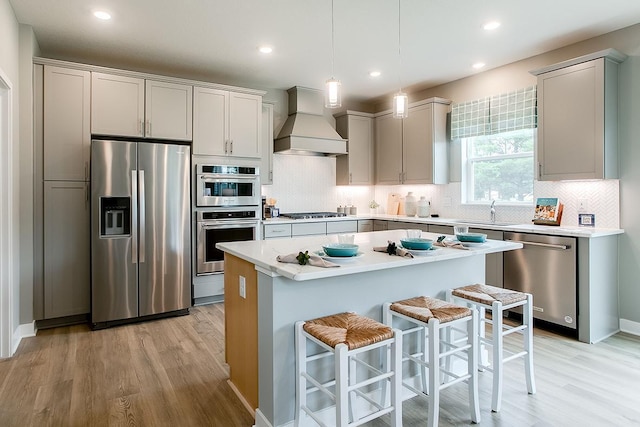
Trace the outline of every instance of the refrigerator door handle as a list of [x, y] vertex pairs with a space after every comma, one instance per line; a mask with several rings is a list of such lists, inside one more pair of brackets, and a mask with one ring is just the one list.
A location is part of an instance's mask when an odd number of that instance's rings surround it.
[[137, 170], [131, 170], [131, 208], [132, 212], [131, 219], [132, 237], [132, 241], [131, 260], [133, 264], [138, 264], [138, 232], [137, 223], [138, 211], [137, 202], [138, 198], [137, 195], [138, 191], [137, 178]]
[[139, 173], [140, 186], [139, 187], [139, 201], [140, 205], [139, 224], [139, 262], [141, 263], [145, 262], [145, 247], [146, 223], [145, 219], [146, 215], [145, 202], [145, 185], [144, 170], [140, 170]]

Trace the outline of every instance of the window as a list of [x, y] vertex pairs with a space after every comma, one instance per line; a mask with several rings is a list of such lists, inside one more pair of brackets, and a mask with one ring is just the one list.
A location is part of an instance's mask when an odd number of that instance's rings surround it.
[[534, 165], [534, 134], [537, 123], [536, 87], [532, 86], [510, 92], [452, 105], [451, 120], [451, 139], [462, 141], [462, 203], [488, 203], [494, 200], [498, 202], [516, 204], [531, 204], [533, 199]]
[[534, 165], [534, 135], [535, 129], [522, 129], [489, 135], [484, 135], [462, 138], [463, 160], [463, 192], [466, 196], [466, 203], [480, 203], [493, 201], [518, 204], [523, 203], [532, 203], [533, 197]]

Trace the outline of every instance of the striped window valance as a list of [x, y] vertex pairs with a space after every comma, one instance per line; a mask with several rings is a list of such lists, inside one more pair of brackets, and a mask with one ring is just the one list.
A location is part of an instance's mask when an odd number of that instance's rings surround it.
[[522, 129], [533, 128], [537, 127], [537, 108], [536, 85], [526, 88], [473, 101], [453, 105], [451, 116], [451, 138], [456, 139], [481, 135], [487, 135]]

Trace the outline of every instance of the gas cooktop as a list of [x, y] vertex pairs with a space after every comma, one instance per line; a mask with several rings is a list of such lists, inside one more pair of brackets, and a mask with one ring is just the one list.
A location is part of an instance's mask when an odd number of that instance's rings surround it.
[[294, 219], [302, 219], [323, 218], [342, 217], [347, 215], [345, 213], [331, 212], [305, 212], [303, 213], [281, 213], [280, 216], [289, 218]]

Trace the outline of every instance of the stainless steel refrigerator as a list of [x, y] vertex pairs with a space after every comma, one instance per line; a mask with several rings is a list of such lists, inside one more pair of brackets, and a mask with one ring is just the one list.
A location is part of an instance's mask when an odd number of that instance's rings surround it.
[[138, 141], [93, 140], [91, 146], [91, 257], [92, 261], [91, 308], [91, 321], [94, 327], [103, 327], [129, 319], [166, 313], [185, 314], [191, 302], [190, 184], [190, 150], [189, 146]]

